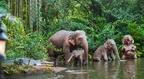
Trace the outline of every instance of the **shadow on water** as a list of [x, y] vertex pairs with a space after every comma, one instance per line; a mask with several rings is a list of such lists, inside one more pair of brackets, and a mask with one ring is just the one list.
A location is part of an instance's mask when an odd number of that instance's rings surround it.
[[144, 58], [139, 58], [135, 60], [118, 61], [113, 61], [103, 62], [105, 61], [98, 62], [94, 62], [90, 61], [88, 66], [80, 67], [81, 66], [75, 67], [71, 65], [69, 66], [67, 70], [60, 72], [56, 73], [52, 73], [52, 72], [42, 74], [28, 75], [11, 76], [6, 76], [6, 79], [143, 79], [144, 77], [143, 73], [144, 74], [143, 70], [144, 72], [144, 66], [143, 68], [144, 62], [143, 63], [144, 59]]

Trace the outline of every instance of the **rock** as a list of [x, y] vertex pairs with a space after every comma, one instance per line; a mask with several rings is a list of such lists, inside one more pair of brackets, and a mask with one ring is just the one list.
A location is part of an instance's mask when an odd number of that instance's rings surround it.
[[119, 60], [119, 62], [125, 62], [127, 60]]
[[14, 60], [14, 64], [21, 65], [28, 65], [30, 61], [30, 59], [26, 58], [18, 58]]
[[26, 58], [18, 58], [14, 60], [7, 60], [2, 63], [8, 64], [6, 63], [10, 64], [8, 63], [19, 65], [28, 65], [33, 66], [42, 65], [53, 66], [53, 62], [49, 62], [45, 60], [34, 60]]
[[72, 74], [88, 74], [88, 72], [84, 70], [66, 70], [68, 71], [64, 71]]
[[[27, 74], [42, 73], [51, 71], [56, 73], [59, 72], [66, 70], [68, 68], [62, 67], [55, 67], [53, 66], [53, 62], [51, 62], [44, 60], [33, 60], [26, 58], [18, 58], [14, 60], [7, 60], [3, 62], [4, 68], [6, 72], [4, 73], [11, 75], [18, 74], [22, 74], [26, 73]], [[7, 73], [7, 72], [11, 72], [12, 73]], [[9, 64], [10, 63], [12, 64]]]
[[38, 66], [43, 65], [40, 63], [36, 63], [33, 65]]
[[54, 67], [53, 66], [52, 71], [56, 73], [66, 70], [68, 68], [60, 67]]

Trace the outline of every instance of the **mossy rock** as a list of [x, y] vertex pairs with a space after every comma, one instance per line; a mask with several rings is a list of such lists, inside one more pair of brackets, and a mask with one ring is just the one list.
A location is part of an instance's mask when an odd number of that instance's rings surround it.
[[23, 74], [28, 74], [41, 73], [45, 72], [52, 71], [52, 67], [47, 66], [43, 65], [39, 66], [35, 66], [23, 65], [10, 64], [6, 64], [4, 65], [3, 66], [4, 74], [6, 75], [10, 75]]

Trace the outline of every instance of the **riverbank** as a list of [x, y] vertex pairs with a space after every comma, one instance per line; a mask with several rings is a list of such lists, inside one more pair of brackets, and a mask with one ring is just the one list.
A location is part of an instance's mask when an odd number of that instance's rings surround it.
[[23, 59], [19, 59], [15, 61], [12, 61], [12, 60], [4, 62], [2, 66], [3, 68], [4, 74], [7, 75], [12, 75], [27, 74], [34, 74], [38, 73], [53, 72], [58, 72], [68, 69], [64, 67], [55, 67], [53, 66], [53, 62], [51, 62], [44, 60], [33, 60]]

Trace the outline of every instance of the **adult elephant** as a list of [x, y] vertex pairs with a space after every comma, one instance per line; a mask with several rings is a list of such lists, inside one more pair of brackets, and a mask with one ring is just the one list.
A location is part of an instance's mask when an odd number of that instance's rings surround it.
[[84, 64], [87, 64], [88, 62], [88, 46], [87, 37], [84, 31], [80, 30], [74, 31], [72, 31], [61, 30], [57, 32], [50, 37], [49, 41], [57, 48], [61, 48], [62, 50], [62, 52], [57, 52], [52, 49], [48, 49], [48, 53], [50, 58], [54, 60], [54, 64], [56, 67], [57, 63], [57, 58], [59, 54], [64, 54], [64, 63], [67, 64], [68, 64], [68, 60], [70, 56], [70, 52], [74, 51], [72, 50], [77, 50], [78, 47], [79, 49], [79, 47], [83, 49], [85, 53], [84, 56], [85, 56], [84, 59]]

